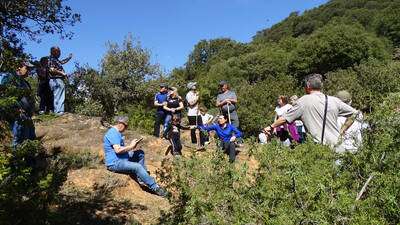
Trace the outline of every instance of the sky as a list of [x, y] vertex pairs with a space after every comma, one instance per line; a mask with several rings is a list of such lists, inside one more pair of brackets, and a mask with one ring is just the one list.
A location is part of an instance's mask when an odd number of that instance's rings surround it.
[[270, 27], [287, 17], [291, 12], [311, 9], [327, 2], [327, 0], [141, 0], [65, 0], [65, 4], [71, 7], [73, 11], [81, 14], [81, 22], [72, 27], [66, 29], [75, 33], [71, 40], [63, 40], [57, 35], [42, 35], [40, 44], [26, 39], [26, 51], [30, 53], [36, 58], [48, 55], [50, 47], [56, 45], [61, 47], [62, 57], [66, 57], [69, 53], [73, 53], [74, 57], [65, 67], [67, 72], [72, 72], [74, 68], [74, 62], [78, 62], [82, 65], [87, 64], [94, 68], [98, 68], [107, 48], [106, 42], [122, 43], [125, 37], [129, 34], [140, 41], [142, 46], [151, 52], [152, 62], [158, 63], [165, 72], [170, 72], [173, 68], [183, 66], [196, 43], [203, 39], [211, 39], [225, 37], [241, 42], [250, 42], [257, 31]]

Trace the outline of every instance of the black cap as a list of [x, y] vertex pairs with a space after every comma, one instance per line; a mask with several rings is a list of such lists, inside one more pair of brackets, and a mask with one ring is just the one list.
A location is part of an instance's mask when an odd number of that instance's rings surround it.
[[169, 88], [168, 87], [168, 85], [164, 83], [162, 83], [159, 85], [161, 89], [161, 87]]

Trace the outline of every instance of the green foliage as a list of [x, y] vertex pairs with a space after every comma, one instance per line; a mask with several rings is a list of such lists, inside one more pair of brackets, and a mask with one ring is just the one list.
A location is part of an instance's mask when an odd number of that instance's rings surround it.
[[106, 116], [112, 116], [118, 111], [123, 110], [127, 105], [143, 102], [143, 98], [146, 94], [153, 93], [154, 90], [149, 89], [149, 86], [146, 82], [147, 80], [157, 78], [161, 73], [158, 66], [150, 62], [150, 55], [149, 51], [141, 47], [140, 43], [133, 40], [131, 36], [128, 36], [122, 45], [110, 43], [109, 48], [102, 61], [101, 72], [90, 68], [80, 68], [78, 72], [80, 74], [78, 83], [86, 96], [94, 102], [100, 103]]
[[382, 101], [389, 93], [400, 91], [400, 63], [395, 61], [384, 63], [375, 60], [373, 60], [350, 69], [329, 73], [327, 75], [326, 89], [329, 93], [334, 95], [338, 90], [348, 90], [353, 96], [353, 103], [355, 107], [369, 111], [371, 111], [374, 105], [376, 105]]
[[152, 111], [145, 108], [141, 105], [132, 105], [127, 108], [127, 114], [129, 117], [129, 126], [140, 130], [148, 134], [152, 134], [153, 130], [154, 122], [154, 114]]
[[38, 141], [27, 141], [13, 151], [6, 147], [2, 148], [0, 154], [0, 219], [3, 224], [41, 224], [45, 221], [49, 204], [53, 201], [60, 187], [65, 180], [67, 175], [67, 168], [64, 162], [56, 159], [55, 156], [48, 155], [45, 150]]
[[361, 26], [355, 25], [331, 24], [322, 28], [311, 35], [302, 42], [294, 52], [294, 54], [289, 66], [289, 70], [293, 73], [300, 79], [311, 73], [320, 73], [322, 74], [339, 69], [343, 69], [354, 66], [371, 58], [382, 60], [389, 59], [389, 53], [385, 48], [385, 44], [374, 35], [366, 31]]
[[[256, 169], [249, 170], [246, 164], [229, 165], [220, 153], [213, 153], [205, 157], [177, 158], [171, 166], [167, 167], [162, 179], [175, 194], [170, 199], [173, 205], [172, 211], [160, 223], [169, 224], [309, 224], [398, 224], [400, 220], [399, 190], [400, 186], [399, 170], [400, 149], [400, 94], [396, 93], [384, 98], [374, 112], [368, 118], [370, 129], [364, 134], [364, 145], [357, 153], [338, 155], [328, 147], [309, 142], [290, 149], [274, 142], [251, 150], [258, 163]], [[367, 192], [360, 192], [365, 184]], [[366, 182], [371, 175], [373, 179], [367, 184]], [[362, 196], [357, 200], [358, 195]]]

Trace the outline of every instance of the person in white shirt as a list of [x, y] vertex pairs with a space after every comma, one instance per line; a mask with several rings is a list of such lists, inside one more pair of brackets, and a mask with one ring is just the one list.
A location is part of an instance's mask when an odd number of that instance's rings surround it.
[[[203, 125], [211, 125], [213, 122], [214, 116], [211, 116], [213, 115], [207, 113], [207, 108], [202, 106], [202, 107], [199, 108], [201, 119], [202, 117], [202, 121]], [[209, 133], [205, 131], [204, 132], [202, 135], [203, 140], [205, 145], [208, 145], [209, 143]]]
[[[186, 100], [188, 108], [188, 112], [187, 114], [190, 127], [191, 126], [199, 126], [203, 125], [201, 117], [199, 111], [199, 98], [200, 96], [198, 91], [197, 90], [197, 83], [195, 82], [190, 82], [186, 85], [189, 90], [189, 91], [186, 95]], [[199, 132], [199, 138], [196, 132], [197, 128], [193, 128], [195, 129], [191, 129], [191, 140], [192, 144], [197, 144], [200, 149], [204, 144], [202, 134], [202, 132]]]
[[[368, 128], [368, 124], [362, 121], [362, 114], [360, 113], [359, 115], [359, 119], [354, 121], [352, 125], [347, 129], [343, 135], [342, 140], [341, 147], [346, 151], [352, 152], [352, 153], [356, 152], [361, 146], [362, 144], [362, 131]], [[348, 91], [344, 90], [337, 92], [336, 97], [337, 97], [345, 103], [349, 105], [351, 105], [352, 101], [351, 100], [351, 95]], [[347, 118], [343, 116], [339, 116], [337, 120], [338, 122], [338, 126], [341, 127], [344, 125]]]

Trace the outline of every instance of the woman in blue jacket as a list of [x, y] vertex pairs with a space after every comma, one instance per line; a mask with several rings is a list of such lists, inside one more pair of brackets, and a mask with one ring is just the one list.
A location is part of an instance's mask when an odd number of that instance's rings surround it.
[[240, 138], [242, 135], [240, 131], [233, 125], [228, 123], [228, 118], [225, 116], [221, 115], [217, 117], [218, 124], [215, 124], [207, 126], [200, 126], [198, 127], [202, 130], [209, 131], [215, 131], [221, 142], [221, 147], [224, 152], [229, 155], [229, 161], [234, 163], [236, 156], [235, 142], [236, 138]]

